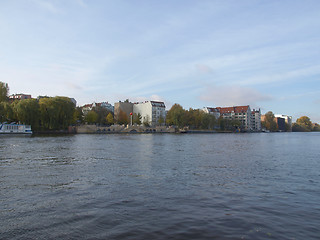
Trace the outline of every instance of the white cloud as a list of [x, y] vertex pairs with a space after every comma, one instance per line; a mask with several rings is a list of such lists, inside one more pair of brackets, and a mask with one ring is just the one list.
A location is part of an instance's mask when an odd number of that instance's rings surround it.
[[208, 86], [202, 93], [199, 97], [201, 100], [209, 103], [214, 106], [226, 106], [247, 105], [251, 105], [256, 106], [258, 102], [264, 101], [268, 101], [272, 99], [272, 97], [261, 93], [254, 89], [245, 87], [237, 86]]
[[288, 81], [299, 78], [312, 76], [318, 74], [320, 74], [320, 65], [314, 65], [316, 66], [312, 66], [284, 72], [273, 74], [266, 74], [258, 76], [255, 76], [239, 82], [238, 83], [242, 85], [252, 85], [269, 83], [276, 82], [281, 82]]

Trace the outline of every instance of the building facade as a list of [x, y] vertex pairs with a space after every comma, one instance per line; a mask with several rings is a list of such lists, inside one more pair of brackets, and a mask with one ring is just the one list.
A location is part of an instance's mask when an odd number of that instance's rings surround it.
[[146, 124], [153, 126], [164, 125], [165, 123], [166, 113], [165, 106], [164, 102], [154, 101], [144, 101], [146, 102], [138, 103], [134, 103], [133, 106], [133, 113], [136, 114], [140, 114], [142, 118], [141, 121]]
[[289, 131], [292, 131], [292, 116], [285, 115], [281, 114], [275, 114], [275, 118], [283, 118], [288, 127], [289, 128], [285, 130]]
[[252, 113], [251, 114], [251, 127], [252, 131], [255, 131], [260, 132], [262, 130], [261, 121], [261, 111], [260, 109], [258, 110], [253, 109]]
[[14, 95], [10, 95], [9, 98], [9, 99], [14, 100], [20, 100], [27, 99], [31, 99], [31, 95], [25, 94], [12, 94]]
[[217, 108], [205, 107], [201, 110], [204, 112], [208, 114], [213, 115], [217, 120], [220, 116], [220, 113], [218, 109]]
[[119, 101], [114, 104], [114, 118], [117, 122], [119, 119], [120, 113], [123, 112], [126, 114], [128, 122], [130, 122], [131, 115], [129, 114], [133, 113], [133, 106], [134, 104], [128, 101], [123, 102]]
[[251, 110], [249, 105], [245, 106], [241, 106], [225, 107], [217, 107], [220, 113], [220, 116], [228, 120], [236, 120], [240, 122], [241, 123], [241, 127], [243, 130], [250, 131], [252, 130], [251, 119]]
[[241, 129], [248, 131], [261, 131], [261, 113], [260, 109], [251, 111], [250, 107], [248, 104], [247, 106], [243, 106], [223, 107], [215, 107], [217, 108], [206, 107], [201, 110], [204, 111], [204, 112], [215, 116], [217, 120], [220, 116], [224, 119], [235, 121], [239, 121], [241, 124]]

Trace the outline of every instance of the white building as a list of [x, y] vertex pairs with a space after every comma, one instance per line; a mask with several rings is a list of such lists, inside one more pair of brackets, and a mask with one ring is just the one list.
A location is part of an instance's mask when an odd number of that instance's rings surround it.
[[218, 109], [217, 108], [205, 107], [201, 110], [204, 112], [208, 114], [213, 115], [217, 120], [220, 116], [220, 113]]
[[258, 131], [258, 132], [262, 130], [261, 125], [261, 113], [260, 109], [258, 110], [253, 109], [252, 113], [251, 114], [251, 129], [254, 131]]
[[142, 123], [147, 123], [151, 126], [164, 125], [165, 123], [166, 111], [164, 102], [150, 101], [144, 101], [146, 102], [138, 103], [134, 103], [133, 108], [133, 113], [136, 114], [140, 114], [142, 118], [142, 120], [141, 118]]
[[251, 110], [249, 105], [245, 106], [241, 106], [225, 107], [217, 107], [218, 111], [219, 109], [220, 114], [224, 119], [231, 120], [236, 120], [240, 122], [241, 124], [241, 128], [245, 130], [251, 131], [252, 130], [251, 121]]

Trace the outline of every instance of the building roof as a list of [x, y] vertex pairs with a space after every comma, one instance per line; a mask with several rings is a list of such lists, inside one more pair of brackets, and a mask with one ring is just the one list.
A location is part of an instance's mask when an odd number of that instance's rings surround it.
[[152, 105], [152, 106], [165, 107], [165, 106], [164, 102], [154, 101], [150, 101]]
[[215, 108], [218, 109], [220, 113], [221, 114], [234, 112], [235, 113], [246, 113], [248, 111], [249, 107], [249, 105], [245, 106], [241, 106], [225, 107], [219, 107]]
[[219, 112], [219, 109], [217, 108], [206, 107], [209, 112]]

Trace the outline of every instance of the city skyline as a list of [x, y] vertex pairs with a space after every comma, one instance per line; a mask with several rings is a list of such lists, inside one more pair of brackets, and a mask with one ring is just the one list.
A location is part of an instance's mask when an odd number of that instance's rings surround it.
[[47, 95], [53, 96], [62, 95], [75, 98], [80, 106], [87, 103], [107, 101], [112, 103], [127, 99], [131, 101], [157, 100], [165, 102], [168, 107], [176, 103], [181, 104], [185, 109], [207, 107], [249, 105], [253, 108], [261, 108], [263, 113], [271, 110], [276, 114], [292, 115], [294, 120], [303, 115], [307, 115], [315, 122], [320, 122], [319, 106], [320, 102], [320, 76], [319, 42], [320, 34], [317, 30], [320, 26], [320, 2], [316, 1], [171, 1], [85, 1], [78, 0], [62, 1], [42, 1], [38, 0], [20, 1], [3, 0], [0, 5], [0, 81], [8, 83], [10, 88], [10, 94], [20, 93], [31, 94], [32, 96]]

